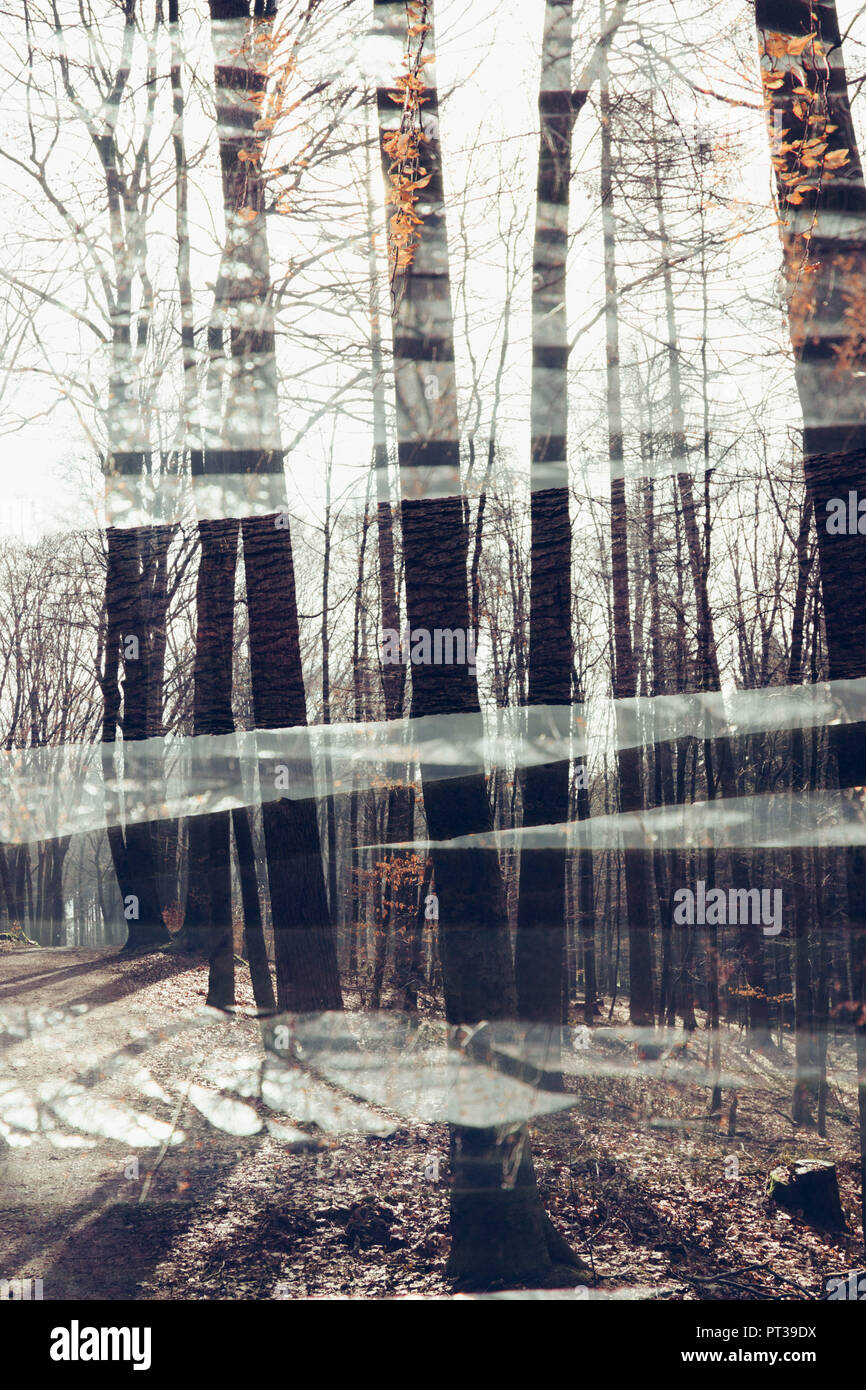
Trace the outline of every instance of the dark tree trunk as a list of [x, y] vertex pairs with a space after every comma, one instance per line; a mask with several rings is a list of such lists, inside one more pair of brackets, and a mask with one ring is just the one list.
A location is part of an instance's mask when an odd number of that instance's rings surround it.
[[[607, 391], [611, 477], [611, 565], [613, 596], [614, 698], [619, 701], [634, 698], [637, 689], [631, 631], [627, 509], [625, 481], [623, 473], [624, 447], [621, 394], [611, 118], [612, 106], [609, 92], [607, 58], [603, 54], [601, 80], [601, 130], [602, 152], [601, 191], [604, 248]], [[630, 1021], [638, 1027], [654, 1024], [652, 941], [646, 852], [631, 848], [624, 850], [629, 949]], [[626, 814], [643, 808], [640, 749], [634, 746], [619, 746], [619, 727], [617, 727], [620, 811]]]
[[[353, 683], [353, 718], [358, 725], [367, 718], [368, 696], [368, 680], [364, 602], [364, 584], [366, 551], [370, 522], [369, 495], [362, 522], [354, 609], [352, 661]], [[358, 979], [361, 967], [360, 948], [362, 889], [361, 856], [358, 849], [361, 793], [354, 779], [350, 801], [351, 905], [349, 932], [349, 978], [354, 983]]]
[[[107, 529], [106, 624], [103, 731], [103, 766], [107, 786], [113, 785], [115, 776], [112, 755], [122, 705], [122, 727], [124, 746], [147, 739], [148, 694], [147, 665], [148, 644], [141, 602], [140, 533], [134, 530]], [[132, 820], [123, 830], [117, 798], [108, 797], [109, 841], [128, 928], [126, 950], [152, 949], [168, 943], [171, 938], [163, 920], [158, 899], [152, 823]], [[131, 460], [141, 463], [140, 456], [114, 454], [114, 468], [121, 473]], [[144, 759], [135, 759], [136, 780], [147, 784], [149, 770]], [[119, 680], [121, 661], [123, 665], [123, 681]]]
[[[239, 523], [233, 518], [198, 523], [201, 552], [198, 576], [196, 612], [197, 621], [194, 690], [194, 736], [223, 735], [234, 733], [232, 702], [233, 614]], [[181, 941], [174, 943], [207, 951], [210, 959], [208, 1003], [220, 1008], [234, 1003], [234, 973], [230, 854], [230, 812], [222, 811], [194, 816], [189, 821], [189, 860], [187, 902]]]
[[[804, 429], [805, 475], [816, 518], [830, 680], [862, 679], [866, 674], [866, 564], [862, 536], [829, 531], [830, 502], [848, 503], [850, 492], [866, 497], [866, 393], [862, 384], [866, 361], [859, 309], [866, 281], [866, 186], [852, 119], [838, 16], [832, 0], [810, 5], [803, 0], [756, 0], [756, 20], [767, 80], [766, 94], [770, 120], [779, 111], [786, 136], [774, 155], [781, 215], [781, 236], [789, 287], [789, 322]], [[866, 852], [859, 845], [845, 851], [852, 982], [851, 1015], [856, 1037], [860, 1123], [861, 1189], [866, 1233]], [[861, 789], [866, 783], [866, 725], [834, 725], [830, 730], [841, 786]], [[814, 34], [814, 40], [797, 59], [813, 100], [795, 105], [799, 77], [766, 54], [767, 36], [773, 32], [798, 38]], [[789, 178], [805, 141], [820, 137], [824, 147], [819, 168], [801, 171], [794, 186]], [[852, 792], [851, 817], [862, 820], [860, 792]], [[770, 67], [780, 67], [771, 80]]]
[[[430, 65], [423, 67], [426, 99], [419, 118], [425, 136], [424, 163], [431, 177], [424, 193], [424, 223], [411, 269], [399, 273], [393, 326], [399, 459], [403, 481], [402, 524], [408, 618], [412, 628], [466, 630], [470, 622], [467, 566], [468, 538], [461, 490], [453, 340], [435, 85]], [[504, 891], [497, 854], [493, 849], [446, 849], [443, 844], [454, 837], [491, 832], [492, 826], [484, 775], [442, 777], [438, 768], [424, 762], [420, 773], [439, 904], [446, 1012], [452, 1024], [513, 1016], [517, 1005]], [[575, 1278], [575, 1259], [570, 1250], [567, 1274], [552, 1229], [532, 1179], [527, 1130], [518, 1126], [512, 1134], [454, 1127], [451, 1150], [451, 1276], [464, 1287]], [[414, 717], [457, 713], [472, 718], [482, 732], [475, 671], [468, 664], [413, 665], [412, 706]], [[404, 6], [380, 1], [374, 6], [399, 55], [405, 43]], [[396, 111], [385, 86], [376, 94], [384, 132]], [[422, 2], [425, 46], [433, 53], [432, 6]], [[436, 495], [417, 496], [416, 480], [428, 481]], [[511, 1160], [519, 1153], [519, 1196]]]
[[[815, 1003], [809, 965], [809, 927], [810, 905], [807, 881], [808, 852], [795, 846], [791, 852], [791, 869], [794, 897], [794, 1014], [796, 1077], [792, 1100], [792, 1116], [796, 1124], [812, 1124], [812, 1106], [817, 1096], [816, 1076], [817, 1042], [815, 1035]], [[802, 509], [797, 541], [798, 574], [792, 618], [791, 647], [788, 674], [788, 685], [800, 684], [802, 676], [802, 656], [807, 590], [809, 579], [809, 539], [813, 513], [808, 494]], [[792, 730], [791, 784], [794, 793], [802, 792], [807, 783], [804, 730], [796, 728]]]
[[[374, 451], [380, 611], [383, 632], [400, 632], [400, 598], [395, 556], [396, 519], [389, 480], [382, 336], [378, 311], [377, 266], [372, 234], [376, 224], [371, 166], [368, 170], [368, 225], [370, 232], [370, 280], [371, 360], [373, 383]], [[401, 943], [412, 930], [415, 900], [407, 869], [407, 854], [388, 850], [384, 857], [381, 917], [376, 918], [371, 1003], [372, 1008], [380, 1008], [390, 937], [394, 936], [396, 982], [398, 990], [405, 989], [405, 956], [401, 956]], [[385, 833], [386, 844], [408, 841], [411, 812], [409, 787], [402, 784], [388, 788]], [[383, 660], [381, 668], [386, 721], [397, 721], [404, 717], [406, 696], [406, 666]], [[391, 160], [381, 151], [385, 174]]]
[[[572, 4], [546, 3], [539, 101], [540, 137], [533, 267], [533, 350], [531, 416], [531, 552], [528, 738], [551, 733], [564, 742], [568, 736], [572, 695], [571, 572], [572, 565], [567, 462], [567, 368], [566, 269], [572, 133], [575, 116], [586, 95], [571, 92]], [[555, 1025], [562, 1023], [562, 976], [565, 945], [565, 849], [528, 849], [521, 854], [515, 965], [520, 1018]], [[568, 759], [527, 767], [523, 774], [523, 826], [566, 824], [569, 814], [569, 764]], [[533, 707], [545, 707], [539, 718], [533, 719]]]
[[[216, 65], [217, 114], [227, 241], [231, 246], [232, 282], [224, 297], [244, 309], [231, 329], [232, 395], [226, 426], [206, 451], [207, 473], [258, 482], [261, 496], [272, 500], [285, 493], [277, 397], [275, 341], [265, 209], [265, 187], [258, 161], [238, 159], [259, 138], [251, 129], [258, 116], [256, 100], [266, 89], [267, 75], [256, 39], [269, 39], [277, 7], [243, 0], [209, 0]], [[336, 950], [325, 884], [316, 806], [311, 796], [266, 801], [262, 808], [274, 936], [278, 1007], [285, 1009], [315, 1011], [342, 1007]], [[262, 730], [307, 725], [293, 559], [287, 513], [244, 517], [242, 524], [244, 566], [249, 616], [250, 666], [255, 724]], [[309, 759], [294, 768], [300, 782], [312, 788], [312, 764]], [[261, 777], [274, 776], [272, 766], [261, 766]], [[217, 21], [234, 21], [234, 26], [216, 28]]]
[[[278, 1007], [295, 1011], [319, 1011], [343, 1007], [335, 945], [327, 899], [315, 800], [311, 797], [265, 801], [262, 809], [273, 922]], [[287, 531], [275, 529], [273, 517], [243, 519], [244, 558], [249, 609], [250, 659], [255, 727], [269, 729], [307, 725], [292, 554]], [[298, 779], [312, 787], [312, 763], [298, 768]]]

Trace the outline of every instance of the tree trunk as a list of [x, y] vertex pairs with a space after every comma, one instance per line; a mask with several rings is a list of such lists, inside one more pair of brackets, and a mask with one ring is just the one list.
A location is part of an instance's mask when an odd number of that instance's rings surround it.
[[[568, 738], [572, 692], [571, 573], [572, 566], [567, 457], [567, 367], [566, 268], [572, 132], [578, 106], [571, 93], [572, 5], [546, 0], [539, 99], [540, 136], [533, 266], [533, 353], [531, 411], [531, 557], [528, 719], [528, 738], [551, 733], [560, 741]], [[519, 1017], [558, 1026], [562, 1019], [562, 973], [565, 944], [565, 849], [526, 849], [521, 854], [515, 965]], [[527, 767], [523, 775], [523, 825], [566, 824], [569, 816], [569, 764], [568, 759]], [[544, 707], [538, 719], [533, 718], [533, 708]]]
[[[103, 768], [107, 789], [113, 786], [116, 776], [112, 757], [120, 715], [122, 689], [122, 726], [124, 749], [147, 738], [147, 637], [141, 611], [141, 573], [138, 531], [112, 527], [107, 530], [106, 631], [102, 744]], [[126, 950], [152, 949], [169, 943], [171, 938], [161, 914], [156, 886], [156, 872], [151, 823], [134, 820], [123, 829], [119, 801], [107, 791], [108, 836], [128, 929]], [[135, 762], [136, 778], [148, 783], [148, 768], [140, 757]], [[113, 463], [128, 463], [130, 456], [114, 454]], [[121, 659], [125, 678], [119, 680]]]
[[[613, 689], [616, 701], [635, 698], [636, 684], [631, 632], [628, 539], [621, 396], [611, 120], [612, 111], [606, 55], [602, 56], [601, 79], [601, 131], [602, 153], [601, 192], [604, 249], [607, 397], [611, 475], [611, 565], [613, 593], [614, 660]], [[637, 1026], [653, 1026], [654, 1017], [651, 925], [645, 851], [627, 848], [624, 852], [629, 948], [630, 996], [630, 1021]], [[619, 718], [617, 728], [620, 809], [624, 814], [642, 809], [643, 799], [639, 748], [619, 746]]]
[[[199, 523], [201, 553], [196, 596], [196, 648], [194, 686], [194, 736], [223, 735], [234, 733], [232, 702], [233, 616], [239, 523], [230, 518]], [[210, 959], [208, 1003], [223, 1008], [234, 1003], [234, 973], [232, 933], [230, 845], [230, 812], [220, 811], [189, 818], [189, 862], [186, 910], [181, 940], [174, 943], [176, 947], [189, 946], [207, 951]]]
[[[466, 630], [470, 622], [467, 567], [468, 540], [459, 481], [460, 464], [452, 324], [435, 84], [431, 64], [423, 67], [425, 103], [410, 118], [426, 137], [423, 162], [431, 178], [424, 192], [424, 221], [411, 267], [399, 272], [393, 326], [399, 460], [403, 481], [402, 522], [408, 618], [412, 628]], [[503, 882], [495, 849], [446, 849], [442, 843], [459, 836], [490, 832], [492, 825], [483, 773], [442, 779], [435, 767], [422, 763], [421, 780], [440, 911], [446, 1015], [453, 1024], [514, 1016], [516, 997]], [[510, 1134], [456, 1127], [452, 1131], [451, 1275], [461, 1286], [475, 1288], [555, 1277], [548, 1220], [530, 1176], [528, 1138], [524, 1126]], [[480, 736], [482, 726], [474, 668], [457, 664], [414, 664], [412, 707], [414, 717], [452, 713], [473, 716]], [[375, 13], [394, 42], [389, 46], [396, 57], [405, 47], [405, 16], [402, 4], [376, 3]], [[376, 93], [385, 136], [394, 107], [385, 85]], [[423, 45], [433, 54], [432, 6], [422, 1]], [[516, 1201], [512, 1159], [519, 1152], [520, 1196]], [[426, 496], [417, 497], [416, 479], [428, 484]], [[574, 1280], [574, 1256], [567, 1274]]]
[[[779, 111], [784, 139], [773, 153], [781, 215], [780, 232], [789, 287], [788, 312], [798, 391], [804, 419], [805, 475], [816, 517], [830, 680], [856, 679], [866, 677], [866, 564], [861, 535], [835, 534], [829, 530], [833, 500], [847, 505], [850, 493], [866, 497], [866, 393], [863, 388], [866, 354], [859, 309], [866, 280], [866, 186], [852, 119], [838, 17], [833, 0], [812, 7], [803, 0], [756, 0], [756, 17], [770, 119]], [[866, 853], [858, 845], [845, 851], [853, 994], [851, 1012], [857, 1047], [863, 1225], [866, 1233]], [[829, 729], [842, 787], [866, 786], [866, 727], [862, 722]], [[796, 59], [813, 100], [799, 104], [794, 90], [801, 78], [767, 51], [769, 33], [798, 38], [813, 34], [812, 43]], [[795, 185], [791, 179], [805, 141], [819, 138], [824, 147], [818, 169], [799, 171]], [[852, 815], [860, 819], [860, 793], [852, 792]]]
[[[209, 0], [215, 67], [220, 157], [231, 282], [225, 297], [237, 308], [231, 331], [231, 403], [225, 429], [207, 438], [208, 474], [227, 474], [229, 481], [257, 478], [260, 495], [269, 501], [285, 494], [277, 396], [275, 340], [265, 208], [265, 187], [258, 161], [238, 158], [262, 138], [251, 129], [260, 112], [256, 103], [267, 88], [267, 63], [255, 41], [270, 38], [276, 7], [251, 5], [248, 0]], [[262, 808], [274, 934], [278, 1005], [282, 1009], [315, 1011], [342, 1007], [336, 950], [326, 892], [316, 807], [314, 798], [267, 800]], [[249, 622], [250, 668], [256, 728], [276, 729], [307, 724], [293, 558], [287, 512], [244, 517], [241, 524]], [[297, 767], [299, 781], [312, 785], [311, 761]], [[261, 777], [274, 776], [273, 767], [261, 766]]]

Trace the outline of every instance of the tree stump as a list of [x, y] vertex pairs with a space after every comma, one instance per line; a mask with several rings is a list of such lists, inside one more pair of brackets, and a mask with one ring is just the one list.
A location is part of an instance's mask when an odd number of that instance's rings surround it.
[[769, 1174], [769, 1196], [785, 1208], [800, 1211], [807, 1222], [832, 1229], [844, 1229], [846, 1223], [841, 1204], [835, 1165], [827, 1161], [804, 1159], [774, 1168]]

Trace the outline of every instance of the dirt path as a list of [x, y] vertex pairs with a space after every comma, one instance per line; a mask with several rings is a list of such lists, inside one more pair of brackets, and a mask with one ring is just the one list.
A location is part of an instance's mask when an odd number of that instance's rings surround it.
[[[144, 1030], [176, 1025], [187, 1009], [202, 1006], [207, 970], [198, 958], [119, 957], [116, 949], [18, 949], [4, 951], [0, 960], [0, 1016], [6, 1018], [0, 1100], [3, 1129], [0, 1141], [0, 1205], [4, 1214], [0, 1234], [0, 1277], [42, 1277], [46, 1299], [135, 1299], [140, 1282], [165, 1253], [184, 1218], [196, 1187], [236, 1160], [233, 1141], [202, 1157], [187, 1202], [179, 1202], [160, 1189], [148, 1203], [139, 1202], [146, 1165], [159, 1153], [159, 1133], [126, 1136], [152, 1141], [145, 1147], [124, 1141], [122, 1124], [114, 1137], [82, 1131], [75, 1108], [49, 1105], [52, 1089], [86, 1079], [87, 1101], [109, 1107], [126, 1103], [130, 1067], [95, 1081], [88, 1073], [134, 1043]], [[146, 1111], [170, 1126], [169, 1107], [150, 1097]], [[15, 1038], [23, 1016], [31, 1036]], [[112, 1130], [109, 1109], [105, 1129]]]
[[[373, 1135], [339, 1135], [339, 1150], [308, 1125], [315, 1150], [294, 1148], [266, 1133], [232, 1133], [204, 1118], [183, 1095], [222, 1057], [230, 1067], [245, 1048], [261, 1052], [257, 1024], [243, 1019], [202, 1030], [185, 1026], [202, 1013], [207, 988], [207, 964], [199, 957], [154, 955], [125, 959], [115, 949], [14, 949], [0, 954], [0, 1212], [0, 1278], [42, 1278], [45, 1299], [228, 1298], [300, 1297], [333, 1291], [363, 1297], [392, 1292], [397, 1286], [444, 1293], [445, 1197], [422, 1183], [430, 1131], [385, 1141]], [[400, 1233], [400, 1201], [369, 1244], [364, 1231], [349, 1241], [345, 1227], [353, 1204], [395, 1185], [400, 1173], [428, 1211], [415, 1239], [414, 1269], [403, 1271], [411, 1242]], [[239, 967], [238, 1004], [253, 1005], [248, 974]]]
[[[289, 1091], [264, 1105], [261, 1035], [254, 1019], [223, 1019], [204, 1009], [208, 970], [203, 958], [159, 954], [127, 959], [110, 950], [0, 949], [0, 1278], [42, 1278], [45, 1299], [245, 1299], [445, 1295], [448, 1245], [447, 1127], [407, 1123], [339, 1096], [303, 1069], [284, 1068]], [[678, 1298], [821, 1297], [828, 1275], [862, 1265], [857, 1218], [856, 1109], [850, 1046], [832, 1048], [834, 1087], [826, 1141], [790, 1123], [790, 1055], [749, 1055], [734, 1032], [725, 1035], [725, 1066], [745, 1077], [734, 1135], [708, 1122], [706, 1086], [643, 1079], [637, 1055], [621, 1074], [579, 1081], [575, 1107], [533, 1124], [535, 1166], [547, 1209], [579, 1254], [591, 1260], [603, 1288]], [[768, 1203], [765, 1177], [772, 1163], [813, 1153], [836, 1161], [850, 1233], [829, 1237]], [[239, 966], [238, 1005], [253, 1005], [248, 976]], [[693, 1057], [707, 1048], [700, 1032], [688, 1044]], [[346, 1014], [353, 1027], [366, 1015]]]

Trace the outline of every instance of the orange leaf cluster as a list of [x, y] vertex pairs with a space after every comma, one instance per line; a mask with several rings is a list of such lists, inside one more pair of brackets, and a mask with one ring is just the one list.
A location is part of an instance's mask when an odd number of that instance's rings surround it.
[[391, 99], [403, 108], [400, 128], [383, 136], [383, 149], [389, 160], [388, 175], [390, 187], [385, 201], [395, 209], [389, 220], [388, 246], [390, 281], [393, 288], [396, 277], [411, 266], [420, 238], [418, 233], [423, 221], [417, 207], [420, 190], [429, 185], [432, 176], [422, 163], [422, 145], [429, 142], [421, 129], [421, 108], [427, 99], [422, 74], [423, 67], [434, 60], [434, 54], [423, 55], [424, 42], [431, 27], [428, 21], [426, 0], [407, 5], [408, 27], [408, 51], [404, 56], [405, 71], [394, 83], [396, 90], [389, 93]]
[[[278, 124], [299, 107], [301, 99], [290, 99], [289, 85], [298, 74], [295, 41], [284, 24], [274, 25], [272, 19], [254, 21], [242, 47], [233, 51], [233, 56], [242, 58], [250, 70], [258, 75], [261, 80], [254, 89], [247, 89], [243, 94], [247, 105], [259, 113], [253, 124], [250, 144], [238, 151], [238, 160], [249, 165], [258, 176], [259, 186], [271, 182], [286, 172], [283, 168], [260, 170], [267, 141]], [[287, 213], [291, 206], [289, 189], [277, 192], [275, 207], [278, 212]], [[239, 215], [245, 220], [252, 221], [257, 214], [254, 208], [244, 208]], [[294, 163], [303, 166], [306, 160], [298, 158]]]
[[[802, 204], [806, 195], [818, 188], [849, 162], [848, 148], [829, 150], [829, 138], [839, 127], [830, 122], [826, 94], [826, 77], [829, 71], [823, 44], [815, 33], [798, 37], [772, 32], [763, 37], [763, 55], [771, 60], [771, 66], [761, 69], [766, 109], [771, 113], [781, 110], [781, 101], [791, 95], [790, 116], [803, 127], [802, 133], [790, 139], [792, 128], [775, 132], [780, 139], [773, 149], [772, 162], [780, 187], [780, 197], [785, 204], [796, 206]], [[812, 72], [812, 86], [806, 72]], [[802, 64], [790, 59], [802, 59]]]

